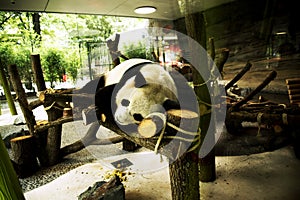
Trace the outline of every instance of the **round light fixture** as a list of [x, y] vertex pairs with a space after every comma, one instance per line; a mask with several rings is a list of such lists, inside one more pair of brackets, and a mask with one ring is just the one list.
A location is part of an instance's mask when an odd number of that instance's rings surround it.
[[140, 14], [150, 14], [155, 12], [156, 10], [156, 8], [152, 6], [140, 6], [142, 7], [137, 7], [134, 11], [135, 13]]

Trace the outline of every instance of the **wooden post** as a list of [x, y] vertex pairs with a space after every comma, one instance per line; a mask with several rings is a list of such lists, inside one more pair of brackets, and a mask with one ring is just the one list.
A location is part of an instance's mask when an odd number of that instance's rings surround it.
[[116, 53], [118, 50], [118, 46], [120, 38], [120, 34], [116, 34], [114, 40], [109, 39], [107, 42], [107, 45], [109, 49], [110, 53], [114, 66], [114, 67], [120, 64], [120, 60]]
[[32, 135], [34, 135], [34, 127], [36, 124], [36, 122], [33, 113], [29, 108], [26, 94], [24, 89], [22, 86], [21, 80], [16, 65], [9, 65], [8, 70], [10, 78], [11, 81], [15, 92], [16, 92], [17, 98], [24, 116], [24, 117], [30, 133]]
[[[48, 132], [46, 145], [46, 149], [48, 161], [48, 165], [50, 165], [50, 166], [58, 163], [60, 159], [60, 152], [61, 138], [62, 130], [62, 126], [61, 124], [56, 126], [48, 128]], [[44, 106], [46, 107], [50, 107], [47, 111], [48, 116], [48, 120], [49, 122], [54, 121], [63, 116], [63, 110], [56, 109], [53, 105], [53, 103], [54, 102], [50, 101], [51, 102], [45, 101]]]
[[[175, 200], [188, 199], [186, 200], [200, 199], [199, 184], [199, 180], [198, 173], [199, 175], [198, 166], [199, 161], [198, 156], [198, 148], [196, 148], [196, 151], [186, 152], [180, 155], [181, 148], [179, 147], [189, 145], [181, 141], [178, 141], [178, 145], [176, 145], [177, 151], [175, 158], [176, 160], [170, 163], [169, 166], [170, 179], [172, 195], [172, 199]], [[168, 112], [167, 121], [177, 126], [186, 131], [194, 132], [198, 125], [198, 119], [199, 115], [193, 112], [185, 110], [170, 110]], [[169, 134], [173, 131], [167, 127], [166, 132]], [[192, 143], [192, 149], [195, 144], [196, 146], [199, 144], [197, 143]], [[182, 134], [179, 130], [177, 135]], [[187, 139], [187, 135], [182, 137]]]
[[[32, 55], [31, 56], [31, 61], [34, 78], [35, 82], [37, 86], [38, 91], [43, 91], [47, 89], [46, 86], [41, 65], [40, 56], [39, 54], [34, 54]], [[37, 155], [42, 166], [47, 166], [48, 164], [48, 158], [46, 150], [46, 146], [47, 134], [48, 131], [47, 130], [44, 132], [36, 135], [36, 143], [39, 150], [37, 153]]]
[[[197, 56], [193, 55], [193, 47], [190, 47], [192, 55], [192, 63], [198, 64], [203, 68], [208, 69], [201, 72], [207, 74], [201, 74], [193, 67], [193, 79], [194, 89], [197, 96], [201, 101], [199, 101], [199, 108], [205, 108], [205, 110], [211, 110], [211, 105], [210, 107], [211, 101], [210, 94], [208, 88], [208, 84], [204, 84], [205, 82], [204, 77], [209, 77], [210, 70], [208, 64], [207, 56], [203, 55], [201, 57]], [[196, 13], [194, 14], [189, 14], [185, 16], [185, 20], [187, 33], [189, 37], [190, 37], [200, 44], [205, 50], [207, 41], [206, 36], [206, 28], [205, 21], [203, 13]], [[200, 180], [204, 182], [214, 181], [216, 177], [215, 158], [214, 149], [212, 149], [209, 154], [204, 157], [200, 159], [200, 163], [199, 170]], [[208, 130], [209, 126], [213, 120], [211, 120], [211, 113], [206, 114], [202, 113], [200, 109], [200, 122], [199, 126], [201, 130], [201, 142], [203, 142]], [[195, 52], [197, 55], [201, 52]]]
[[42, 91], [46, 90], [46, 86], [45, 83], [42, 69], [40, 60], [40, 56], [39, 54], [38, 54], [31, 55], [31, 57], [32, 69], [34, 73], [34, 79], [38, 89], [38, 91]]
[[17, 111], [11, 94], [9, 85], [3, 68], [2, 67], [1, 65], [0, 67], [0, 80], [2, 84], [4, 91], [5, 95], [10, 111], [12, 115], [17, 115]]
[[0, 178], [0, 193], [1, 199], [26, 200], [25, 199], [20, 184], [15, 171], [14, 170], [2, 138], [0, 136]]

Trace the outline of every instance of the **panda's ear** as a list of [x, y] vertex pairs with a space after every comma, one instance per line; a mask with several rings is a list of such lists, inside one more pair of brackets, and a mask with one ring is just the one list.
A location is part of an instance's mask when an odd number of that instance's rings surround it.
[[173, 100], [167, 99], [166, 99], [163, 104], [163, 106], [166, 111], [172, 109], [180, 109], [180, 104], [177, 102]]
[[138, 72], [135, 78], [135, 86], [136, 88], [140, 88], [147, 84], [147, 83], [144, 77], [141, 72]]

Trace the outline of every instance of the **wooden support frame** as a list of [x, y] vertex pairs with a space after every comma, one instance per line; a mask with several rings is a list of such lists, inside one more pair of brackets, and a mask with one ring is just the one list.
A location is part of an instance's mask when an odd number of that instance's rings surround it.
[[300, 78], [292, 78], [290, 79], [286, 79], [286, 83], [288, 91], [289, 99], [291, 104], [296, 104], [300, 105]]

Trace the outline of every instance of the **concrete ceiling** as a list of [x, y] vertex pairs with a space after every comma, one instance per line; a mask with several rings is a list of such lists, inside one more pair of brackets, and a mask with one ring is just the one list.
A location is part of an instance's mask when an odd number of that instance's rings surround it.
[[[148, 18], [165, 19], [172, 20], [177, 19], [183, 16], [187, 11], [191, 13], [207, 9], [226, 3], [231, 2], [237, 0], [0, 0], [0, 10], [5, 11], [29, 11], [40, 12], [63, 13], [88, 14], [111, 15], [117, 16], [132, 17], [141, 17]], [[141, 15], [134, 13], [134, 9], [140, 6], [153, 6], [157, 8], [157, 11], [155, 13], [146, 15]]]

